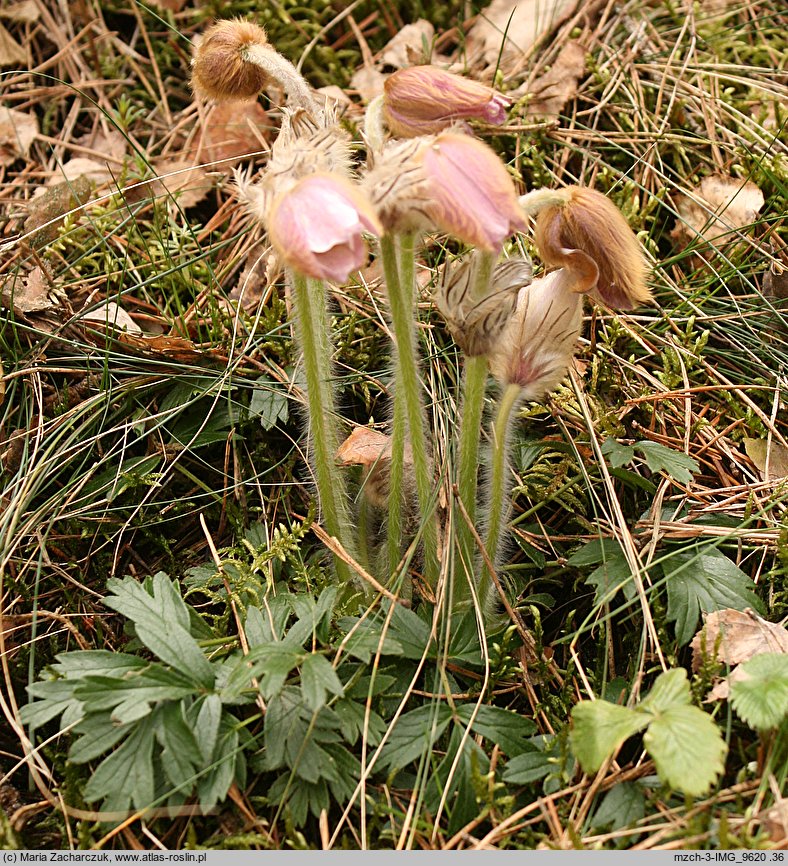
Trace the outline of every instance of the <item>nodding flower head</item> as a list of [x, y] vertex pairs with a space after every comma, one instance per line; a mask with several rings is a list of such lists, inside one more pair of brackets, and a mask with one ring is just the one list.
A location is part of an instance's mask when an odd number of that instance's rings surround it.
[[314, 174], [303, 178], [273, 201], [266, 220], [271, 243], [288, 265], [305, 275], [338, 283], [345, 283], [350, 273], [365, 265], [367, 254], [362, 232], [381, 233], [381, 226], [371, 206], [360, 191], [340, 175]]
[[435, 302], [455, 341], [468, 357], [487, 355], [493, 351], [515, 310], [519, 291], [532, 281], [531, 262], [525, 258], [510, 258], [495, 266], [487, 292], [481, 297], [474, 295], [475, 272], [481, 264], [479, 253], [474, 253], [463, 260], [447, 265]]
[[541, 400], [559, 385], [568, 370], [582, 326], [582, 297], [575, 291], [571, 275], [563, 268], [533, 281], [519, 292], [516, 309], [494, 350], [488, 355], [491, 372], [503, 387], [512, 384], [520, 386], [524, 399]]
[[423, 230], [436, 227], [468, 244], [490, 252], [497, 252], [510, 234], [526, 226], [512, 179], [503, 163], [493, 150], [480, 141], [462, 133], [448, 131], [438, 135], [390, 143], [375, 159], [375, 163], [365, 179], [365, 187], [387, 231], [392, 232]]
[[397, 137], [411, 137], [439, 132], [458, 119], [479, 119], [498, 125], [505, 121], [506, 113], [511, 101], [490, 87], [429, 65], [401, 69], [388, 77], [384, 84], [383, 113], [390, 132]]
[[[588, 293], [610, 307], [625, 310], [632, 309], [651, 300], [651, 294], [645, 282], [646, 269], [642, 251], [636, 238], [620, 211], [601, 193], [583, 187], [570, 187], [546, 195], [547, 205], [539, 209], [536, 225], [535, 242], [543, 261], [549, 266], [565, 268], [576, 275], [575, 290]], [[520, 202], [542, 194], [538, 191], [522, 198]]]
[[253, 45], [273, 52], [263, 28], [251, 22], [236, 19], [218, 21], [206, 30], [197, 41], [192, 63], [192, 84], [195, 91], [218, 101], [253, 99], [262, 91], [270, 78], [263, 69], [248, 60], [248, 51]]

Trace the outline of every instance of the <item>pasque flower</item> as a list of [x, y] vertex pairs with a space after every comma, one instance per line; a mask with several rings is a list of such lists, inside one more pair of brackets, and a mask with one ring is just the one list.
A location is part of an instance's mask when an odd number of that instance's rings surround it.
[[582, 299], [576, 288], [575, 276], [568, 269], [559, 269], [533, 281], [530, 285], [520, 290], [515, 311], [489, 358], [491, 372], [502, 386], [515, 385], [521, 389], [521, 397], [530, 400], [540, 400], [559, 385], [568, 370], [582, 326]]
[[620, 211], [603, 194], [591, 189], [574, 186], [558, 191], [537, 190], [519, 199], [526, 211], [538, 212], [534, 241], [545, 264], [574, 271], [576, 291], [585, 292], [613, 308], [628, 310], [650, 301], [651, 295], [645, 281], [646, 267], [639, 243]]
[[346, 281], [350, 273], [359, 268], [366, 262], [367, 252], [362, 232], [381, 233], [381, 226], [371, 206], [360, 191], [340, 175], [314, 174], [304, 177], [274, 200], [266, 220], [271, 243], [288, 265], [304, 275], [340, 283]]
[[490, 147], [478, 140], [458, 132], [446, 131], [437, 136], [390, 144], [378, 157], [366, 180], [365, 185], [387, 231], [393, 233], [436, 227], [471, 245], [490, 252], [497, 252], [509, 234], [526, 226], [512, 179], [504, 164]]
[[396, 137], [411, 137], [439, 132], [458, 119], [479, 119], [495, 125], [504, 123], [510, 100], [486, 85], [462, 77], [430, 65], [425, 65], [402, 69], [389, 76], [384, 85], [383, 114], [390, 132]]

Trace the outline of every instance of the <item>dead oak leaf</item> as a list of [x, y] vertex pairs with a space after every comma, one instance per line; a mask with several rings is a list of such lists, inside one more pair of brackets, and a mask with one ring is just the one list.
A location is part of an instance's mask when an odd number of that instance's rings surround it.
[[39, 132], [38, 120], [34, 115], [0, 106], [0, 166], [9, 165], [21, 158], [27, 158], [32, 144]]
[[27, 53], [2, 24], [0, 24], [0, 67], [17, 67], [24, 66], [27, 61]]
[[486, 66], [497, 63], [500, 56], [503, 75], [508, 74], [523, 55], [528, 53], [535, 44], [569, 17], [578, 0], [495, 0], [479, 13], [479, 17], [467, 33], [466, 52], [471, 62]]
[[788, 448], [780, 442], [763, 439], [745, 438], [744, 441], [746, 453], [759, 471], [763, 480], [773, 480], [788, 477]]
[[26, 276], [19, 273], [9, 276], [0, 288], [0, 301], [5, 306], [12, 309], [17, 315], [26, 316], [31, 313], [37, 313], [53, 309], [59, 305], [50, 295], [54, 288], [48, 277], [40, 266], [35, 266]]
[[430, 62], [432, 42], [435, 34], [434, 26], [428, 21], [424, 19], [420, 19], [414, 23], [405, 25], [389, 42], [381, 51], [376, 65], [381, 68], [389, 66], [399, 69]]
[[40, 16], [40, 9], [34, 0], [20, 0], [20, 2], [12, 3], [6, 6], [0, 7], [0, 17], [13, 22], [22, 23], [34, 23]]
[[738, 238], [740, 229], [753, 223], [764, 204], [764, 195], [754, 183], [720, 175], [713, 175], [706, 178], [688, 194], [680, 195], [677, 204], [678, 219], [670, 235], [682, 244], [698, 239], [705, 241], [720, 250]]
[[527, 105], [527, 116], [558, 116], [563, 110], [567, 103], [577, 95], [579, 81], [585, 70], [586, 51], [578, 41], [569, 41], [560, 51], [550, 71], [537, 79], [528, 90], [532, 97]]

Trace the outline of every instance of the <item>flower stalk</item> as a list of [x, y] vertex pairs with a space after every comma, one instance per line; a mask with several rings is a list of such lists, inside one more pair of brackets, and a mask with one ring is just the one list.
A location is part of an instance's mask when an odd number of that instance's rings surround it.
[[[325, 284], [294, 271], [292, 275], [293, 298], [296, 336], [302, 350], [314, 461], [314, 470], [323, 521], [328, 533], [336, 538], [351, 555], [355, 557], [355, 546], [351, 540], [349, 512], [344, 477], [336, 463], [335, 457], [339, 442], [330, 366], [331, 346], [327, 310], [328, 300]], [[352, 575], [346, 563], [336, 556], [334, 562], [337, 576], [342, 584], [349, 584]]]
[[[402, 235], [397, 239], [388, 233], [380, 238], [381, 255], [388, 291], [390, 312], [396, 347], [395, 356], [395, 383], [392, 440], [392, 470], [387, 545], [390, 567], [394, 558], [398, 561], [402, 550], [402, 514], [403, 507], [402, 474], [395, 469], [397, 462], [402, 467], [406, 438], [410, 442], [418, 503], [423, 520], [424, 575], [429, 585], [434, 588], [437, 582], [439, 570], [437, 520], [434, 511], [434, 485], [424, 426], [424, 408], [421, 394], [422, 386], [419, 370], [415, 309], [415, 264], [414, 237], [411, 233]], [[392, 520], [395, 511], [400, 513]]]

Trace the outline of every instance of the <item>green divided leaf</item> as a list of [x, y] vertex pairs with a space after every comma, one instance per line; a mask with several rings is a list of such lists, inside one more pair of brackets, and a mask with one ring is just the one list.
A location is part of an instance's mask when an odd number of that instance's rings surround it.
[[344, 692], [342, 684], [330, 662], [324, 656], [317, 654], [311, 654], [306, 657], [301, 665], [301, 688], [305, 704], [311, 709], [316, 711], [325, 705], [327, 693], [341, 696]]
[[639, 704], [639, 709], [647, 711], [655, 714], [673, 707], [691, 705], [691, 695], [686, 672], [683, 668], [669, 670], [663, 673], [658, 677], [646, 698]]
[[788, 653], [764, 653], [755, 656], [738, 667], [730, 688], [731, 701], [734, 709], [744, 722], [751, 727], [763, 730], [779, 727], [788, 715]]
[[501, 779], [506, 783], [518, 785], [527, 785], [546, 777], [555, 767], [549, 755], [533, 747], [532, 751], [525, 752], [511, 759], [507, 764]]
[[585, 701], [575, 706], [572, 711], [573, 728], [570, 736], [572, 749], [584, 772], [595, 773], [609, 757], [615, 754], [624, 741], [647, 726], [650, 720], [646, 714], [601, 700]]
[[676, 637], [680, 645], [686, 644], [693, 637], [702, 612], [709, 612], [729, 608], [741, 611], [749, 607], [762, 611], [762, 605], [754, 590], [754, 585], [748, 576], [723, 554], [715, 549], [696, 547], [693, 552], [683, 552], [674, 554], [661, 565], [664, 574], [668, 600], [667, 619], [675, 622]]
[[396, 723], [390, 736], [383, 748], [379, 762], [380, 769], [401, 769], [430, 751], [433, 745], [446, 729], [452, 719], [452, 709], [445, 702], [440, 704], [423, 706], [402, 715]]
[[271, 430], [279, 421], [286, 422], [288, 418], [288, 399], [279, 386], [267, 377], [263, 376], [258, 381], [251, 397], [249, 408], [250, 416], [259, 418], [264, 430]]
[[641, 440], [630, 446], [622, 445], [613, 439], [607, 438], [602, 445], [601, 452], [608, 457], [611, 468], [618, 469], [631, 462], [635, 457], [635, 451], [639, 452], [652, 472], [664, 472], [682, 484], [689, 484], [694, 474], [699, 471], [699, 463], [687, 455], [650, 440]]
[[457, 708], [457, 715], [461, 721], [470, 725], [472, 731], [485, 737], [492, 743], [497, 744], [506, 755], [513, 757], [521, 754], [533, 748], [528, 738], [534, 735], [537, 729], [533, 721], [515, 712], [498, 707], [486, 705], [464, 704]]
[[645, 815], [645, 800], [642, 790], [637, 784], [630, 782], [619, 782], [606, 793], [592, 819], [592, 828], [599, 828], [609, 827], [614, 831], [623, 828], [632, 826]]
[[114, 594], [105, 598], [105, 604], [114, 609], [133, 622], [140, 641], [162, 661], [183, 673], [191, 680], [205, 687], [211, 687], [214, 682], [215, 671], [190, 632], [190, 611], [172, 581], [164, 573], [160, 572], [153, 577], [151, 592], [132, 578], [108, 580], [108, 587]]

